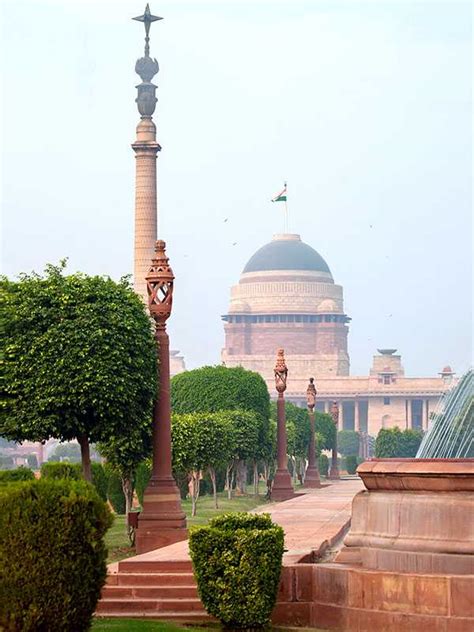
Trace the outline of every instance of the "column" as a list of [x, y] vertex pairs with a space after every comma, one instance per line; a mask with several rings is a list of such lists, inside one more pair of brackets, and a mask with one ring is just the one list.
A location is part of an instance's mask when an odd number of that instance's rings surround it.
[[407, 425], [408, 429], [412, 429], [412, 406], [411, 399], [407, 399]]
[[339, 412], [339, 418], [337, 427], [338, 431], [343, 429], [344, 427], [343, 423], [344, 421], [343, 402], [341, 401], [338, 402]]
[[356, 397], [354, 404], [354, 429], [356, 432], [360, 432], [359, 415], [359, 402], [357, 398]]
[[134, 256], [134, 289], [142, 298], [145, 303], [147, 302], [146, 277], [154, 251], [157, 234], [157, 188], [156, 165], [157, 154], [161, 147], [156, 141], [156, 128], [151, 118], [143, 118], [137, 126], [137, 140], [132, 146], [136, 155], [135, 219]]

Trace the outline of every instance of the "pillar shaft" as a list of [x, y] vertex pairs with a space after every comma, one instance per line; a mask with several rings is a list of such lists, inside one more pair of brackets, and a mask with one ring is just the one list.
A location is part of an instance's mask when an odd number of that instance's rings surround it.
[[288, 469], [287, 463], [288, 459], [287, 454], [287, 444], [285, 412], [285, 400], [283, 394], [279, 392], [277, 402], [277, 470], [274, 478], [271, 495], [273, 500], [285, 500], [293, 497], [294, 493], [290, 475]]
[[134, 256], [134, 289], [147, 303], [147, 295], [145, 278], [152, 258], [157, 237], [157, 181], [156, 164], [157, 154], [161, 147], [156, 141], [156, 127], [151, 119], [143, 118], [137, 126], [137, 140], [132, 146], [136, 155], [135, 215]]
[[314, 410], [309, 410], [310, 428], [310, 440], [308, 450], [308, 465], [305, 476], [304, 487], [311, 488], [317, 488], [321, 487], [320, 476], [319, 470], [316, 458], [315, 424], [315, 414]]

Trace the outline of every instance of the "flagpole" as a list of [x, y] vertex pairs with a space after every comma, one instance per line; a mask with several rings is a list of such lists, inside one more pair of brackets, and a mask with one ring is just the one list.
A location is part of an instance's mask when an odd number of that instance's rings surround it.
[[286, 191], [285, 198], [285, 226], [284, 231], [285, 233], [289, 233], [289, 229], [288, 212], [288, 206], [287, 202], [288, 194], [287, 186], [287, 182], [285, 182], [284, 185]]

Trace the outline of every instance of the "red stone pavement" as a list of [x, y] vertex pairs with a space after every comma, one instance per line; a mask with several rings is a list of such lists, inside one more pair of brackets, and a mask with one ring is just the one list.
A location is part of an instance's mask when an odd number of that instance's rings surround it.
[[[273, 521], [282, 526], [285, 532], [285, 546], [287, 551], [283, 562], [292, 563], [310, 554], [323, 554], [325, 549], [334, 544], [348, 527], [351, 514], [352, 498], [365, 487], [359, 478], [331, 481], [326, 487], [309, 490], [288, 501], [268, 504], [258, 508], [255, 512], [271, 514]], [[172, 561], [177, 562], [189, 560], [188, 541], [182, 541], [166, 547], [123, 560], [120, 564], [122, 569], [129, 563], [146, 562], [163, 562]], [[118, 564], [109, 565], [109, 574], [116, 572]]]

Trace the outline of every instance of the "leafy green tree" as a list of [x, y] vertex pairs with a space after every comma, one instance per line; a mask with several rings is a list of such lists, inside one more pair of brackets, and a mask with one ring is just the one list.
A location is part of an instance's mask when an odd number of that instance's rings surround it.
[[59, 443], [56, 447], [51, 453], [48, 459], [50, 461], [57, 461], [66, 460], [73, 463], [77, 463], [81, 462], [81, 450], [79, 444], [71, 442], [72, 443]]
[[215, 469], [230, 459], [233, 452], [233, 435], [231, 426], [223, 413], [192, 413], [194, 414], [172, 415], [172, 427], [173, 469], [187, 472], [191, 480], [192, 488], [191, 496], [192, 506], [192, 516], [196, 515], [196, 507], [199, 494], [201, 477], [204, 471], [209, 470], [213, 484], [214, 499], [217, 507], [217, 500], [215, 478]]
[[267, 421], [269, 417], [269, 408], [270, 402], [268, 390], [265, 382], [259, 374], [240, 367], [228, 368], [224, 366], [207, 366], [175, 375], [171, 381], [171, 404], [173, 412], [178, 414], [200, 412], [217, 412], [223, 410], [252, 410], [261, 416], [262, 420]]
[[353, 455], [357, 456], [359, 453], [359, 448], [360, 436], [358, 432], [351, 430], [342, 430], [338, 432], [337, 440], [338, 450], [343, 456]]
[[245, 474], [243, 470], [243, 464], [251, 459], [255, 464], [261, 453], [259, 442], [261, 434], [261, 418], [254, 411], [236, 410], [222, 411], [229, 424], [232, 434], [232, 453], [226, 464], [226, 487], [229, 500], [232, 496], [232, 490], [237, 478], [241, 479], [237, 483], [241, 490]]
[[176, 375], [171, 382], [171, 403], [173, 412], [180, 414], [198, 412], [216, 412], [224, 410], [239, 410], [252, 411], [258, 415], [258, 439], [254, 447], [253, 453], [245, 460], [241, 459], [234, 463], [233, 475], [237, 477], [237, 485], [241, 491], [245, 491], [245, 487], [247, 476], [247, 463], [252, 462], [254, 469], [254, 487], [258, 490], [258, 477], [257, 464], [258, 460], [267, 461], [271, 459], [271, 445], [269, 423], [269, 410], [270, 400], [268, 390], [265, 382], [259, 374], [240, 367], [228, 368], [222, 365], [204, 367]]
[[51, 437], [64, 441], [77, 440], [81, 447], [84, 477], [91, 481], [89, 442], [108, 442], [117, 437], [125, 437], [138, 427], [145, 433], [151, 432], [152, 401], [156, 393], [156, 352], [148, 317], [140, 299], [133, 291], [127, 279], [122, 279], [117, 283], [108, 278], [80, 274], [64, 275], [65, 262], [58, 266], [47, 265], [44, 276], [36, 274], [21, 276], [17, 283], [4, 278], [0, 282], [2, 305], [0, 319], [6, 334], [0, 343], [0, 353], [4, 359], [3, 376], [5, 386], [0, 419], [0, 434], [8, 439], [21, 442], [25, 440], [44, 441]]
[[382, 428], [377, 435], [375, 446], [375, 456], [378, 458], [393, 458], [399, 456], [401, 437], [401, 431], [397, 426], [392, 428]]
[[419, 447], [423, 438], [423, 433], [421, 430], [405, 429], [401, 434], [400, 441], [399, 452], [398, 456], [405, 458], [414, 458], [416, 455]]

